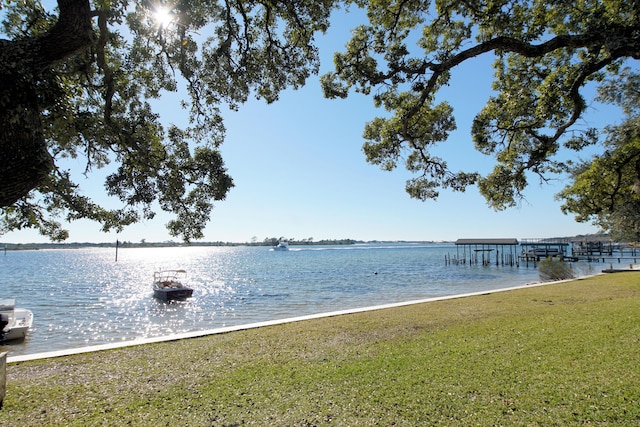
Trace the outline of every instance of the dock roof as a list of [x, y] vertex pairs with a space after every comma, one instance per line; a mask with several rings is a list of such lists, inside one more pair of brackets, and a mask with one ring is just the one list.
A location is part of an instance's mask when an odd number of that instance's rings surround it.
[[479, 239], [459, 239], [454, 243], [457, 245], [518, 245], [518, 240], [514, 238], [481, 238]]

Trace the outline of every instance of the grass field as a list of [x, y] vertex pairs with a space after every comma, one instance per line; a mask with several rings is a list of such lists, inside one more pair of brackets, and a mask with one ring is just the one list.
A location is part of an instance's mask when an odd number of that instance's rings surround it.
[[603, 275], [577, 281], [275, 326], [199, 338], [42, 360], [8, 364], [7, 394], [0, 415], [1, 426], [246, 426], [519, 426], [590, 425], [625, 426], [640, 425], [640, 272]]

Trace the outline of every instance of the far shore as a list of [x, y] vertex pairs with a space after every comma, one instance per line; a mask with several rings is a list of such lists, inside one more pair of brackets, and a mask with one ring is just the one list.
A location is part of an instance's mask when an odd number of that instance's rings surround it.
[[[59, 242], [37, 243], [4, 243], [0, 242], [0, 247], [6, 251], [33, 250], [60, 249], [105, 248], [151, 248], [174, 247], [253, 247], [270, 247], [278, 244], [278, 239], [274, 239], [269, 241], [255, 242], [227, 242], [217, 241], [201, 242], [197, 241], [189, 242], [177, 242], [173, 241], [153, 242], [148, 242], [144, 241], [138, 242], [124, 241], [102, 242]], [[340, 245], [369, 244], [425, 244], [454, 243], [453, 241], [426, 241], [390, 240], [370, 240], [368, 241], [345, 238], [346, 239], [324, 239], [316, 241], [312, 240], [288, 240], [290, 246], [317, 246]]]

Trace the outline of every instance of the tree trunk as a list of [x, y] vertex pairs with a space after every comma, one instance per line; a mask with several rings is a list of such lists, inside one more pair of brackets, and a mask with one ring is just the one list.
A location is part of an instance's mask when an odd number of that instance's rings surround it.
[[47, 33], [41, 36], [14, 41], [0, 40], [0, 207], [8, 207], [37, 187], [48, 175], [53, 165], [43, 134], [41, 115], [49, 106], [52, 93], [43, 93], [48, 86], [42, 84], [46, 72], [53, 66], [91, 46], [95, 38], [92, 26], [89, 0], [58, 0], [60, 13], [58, 21]]

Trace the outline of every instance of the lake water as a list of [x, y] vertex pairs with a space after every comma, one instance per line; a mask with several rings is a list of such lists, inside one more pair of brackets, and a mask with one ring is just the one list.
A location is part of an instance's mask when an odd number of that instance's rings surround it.
[[[116, 262], [114, 248], [105, 248], [23, 251], [12, 251], [0, 256], [0, 298], [15, 298], [17, 306], [31, 309], [35, 315], [33, 327], [23, 343], [0, 346], [0, 351], [8, 351], [10, 356], [30, 354], [224, 327], [333, 311], [508, 287], [539, 281], [537, 269], [522, 267], [445, 265], [445, 254], [455, 255], [457, 249], [451, 244], [368, 244], [347, 246], [293, 246], [289, 252], [275, 252], [266, 247], [226, 247], [120, 248]], [[195, 289], [193, 297], [187, 301], [166, 303], [152, 298], [151, 284], [154, 270], [186, 268], [189, 283]]]

